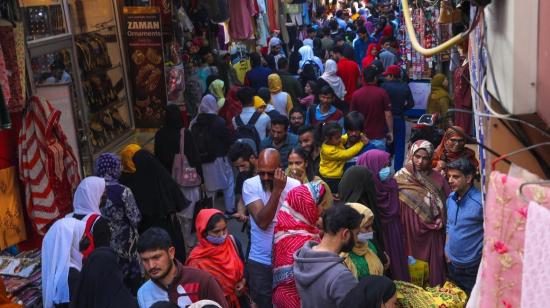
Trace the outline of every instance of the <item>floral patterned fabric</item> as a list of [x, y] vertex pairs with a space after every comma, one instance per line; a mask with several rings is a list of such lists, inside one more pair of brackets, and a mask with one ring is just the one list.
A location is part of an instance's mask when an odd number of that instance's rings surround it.
[[446, 282], [442, 287], [428, 288], [424, 289], [413, 284], [401, 281], [395, 281], [397, 289], [397, 295], [398, 307], [405, 308], [461, 308], [465, 306], [467, 297], [466, 293], [451, 282]]
[[[486, 212], [491, 214], [484, 217], [485, 237], [481, 267], [482, 271], [480, 285], [480, 292], [479, 307], [521, 307], [522, 283], [522, 273], [524, 273], [524, 251], [526, 223], [528, 214], [526, 199], [533, 200], [548, 207], [548, 197], [550, 190], [535, 185], [527, 186], [523, 190], [523, 198], [518, 192], [522, 180], [494, 171], [490, 176], [488, 192], [486, 198]], [[537, 288], [536, 292], [544, 291]]]

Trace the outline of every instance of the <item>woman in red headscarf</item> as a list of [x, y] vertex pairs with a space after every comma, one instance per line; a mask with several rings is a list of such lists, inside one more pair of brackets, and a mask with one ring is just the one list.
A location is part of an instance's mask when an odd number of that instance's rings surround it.
[[446, 168], [447, 164], [461, 158], [468, 159], [477, 170], [479, 167], [479, 163], [476, 157], [476, 153], [471, 149], [465, 147], [466, 141], [466, 135], [464, 129], [459, 126], [453, 126], [448, 128], [441, 142], [435, 151], [432, 162], [432, 166], [437, 170], [446, 172]]
[[365, 56], [362, 60], [362, 66], [360, 66], [364, 69], [367, 67], [375, 60], [379, 50], [376, 43], [372, 43], [368, 45], [368, 48]]
[[226, 221], [222, 212], [216, 209], [202, 209], [198, 214], [196, 220], [196, 232], [199, 243], [191, 252], [185, 265], [203, 270], [214, 276], [221, 286], [227, 301], [231, 307], [241, 307], [240, 298], [245, 293], [244, 262], [240, 247], [240, 243], [232, 236], [228, 234]]
[[242, 105], [239, 101], [238, 96], [237, 98], [237, 93], [240, 88], [239, 86], [232, 86], [227, 93], [225, 102], [222, 108], [218, 111], [218, 115], [224, 119], [226, 123], [226, 127], [227, 127], [231, 135], [233, 135], [235, 131], [232, 121], [233, 118], [238, 115], [242, 112]]

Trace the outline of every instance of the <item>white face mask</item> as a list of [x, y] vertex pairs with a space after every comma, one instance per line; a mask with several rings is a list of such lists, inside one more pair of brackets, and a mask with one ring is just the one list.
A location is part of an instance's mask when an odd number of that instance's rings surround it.
[[358, 236], [358, 241], [364, 243], [365, 243], [369, 240], [373, 239], [373, 232], [367, 232], [365, 233], [359, 233]]

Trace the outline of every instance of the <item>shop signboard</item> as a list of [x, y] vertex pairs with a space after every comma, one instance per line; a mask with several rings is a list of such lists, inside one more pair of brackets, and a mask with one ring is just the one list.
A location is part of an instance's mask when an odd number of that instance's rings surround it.
[[124, 21], [124, 28], [126, 39], [129, 66], [130, 80], [132, 87], [133, 110], [136, 128], [158, 128], [162, 124], [167, 100], [164, 71], [162, 29], [160, 11], [158, 7], [123, 7]]

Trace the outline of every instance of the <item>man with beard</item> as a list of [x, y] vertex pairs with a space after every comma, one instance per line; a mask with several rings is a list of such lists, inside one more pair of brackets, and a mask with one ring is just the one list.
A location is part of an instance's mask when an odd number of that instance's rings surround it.
[[271, 119], [271, 128], [270, 135], [261, 141], [260, 148], [261, 150], [269, 148], [273, 148], [277, 150], [280, 154], [280, 159], [282, 169], [286, 169], [288, 165], [288, 155], [292, 148], [296, 147], [298, 143], [298, 137], [294, 134], [288, 132], [288, 130], [290, 123], [287, 117], [282, 115], [280, 115]]
[[297, 135], [298, 133], [299, 128], [303, 126], [305, 121], [305, 115], [302, 109], [298, 107], [299, 108], [295, 107], [290, 110], [289, 115], [290, 123], [289, 132]]
[[[345, 116], [344, 121], [344, 127], [346, 134], [342, 136], [343, 139], [346, 138], [345, 149], [349, 148], [361, 141], [361, 137], [364, 124], [364, 116], [360, 113], [356, 111], [352, 111]], [[344, 166], [344, 171], [351, 167], [356, 165], [357, 159], [359, 156], [371, 149], [376, 149], [373, 145], [369, 143], [368, 145], [364, 146], [360, 152], [355, 156], [346, 162]]]
[[320, 154], [320, 147], [316, 144], [315, 137], [315, 126], [303, 126], [298, 130], [299, 142], [299, 146], [303, 149], [309, 154], [307, 168], [306, 172], [308, 178], [312, 178], [319, 174]]
[[340, 257], [340, 253], [351, 251], [355, 245], [363, 216], [348, 205], [335, 205], [327, 210], [323, 216], [323, 228], [324, 234], [320, 243], [316, 241], [309, 241], [299, 250], [294, 255], [294, 263], [293, 270], [297, 288], [301, 299], [303, 308], [326, 307], [336, 307], [341, 305], [347, 293], [359, 283], [347, 267], [343, 264], [344, 258]]
[[202, 300], [211, 300], [217, 302], [223, 307], [229, 307], [227, 303], [222, 290], [215, 278], [208, 273], [198, 269], [184, 266], [175, 259], [175, 248], [168, 233], [164, 229], [153, 227], [146, 230], [140, 237], [137, 243], [137, 249], [144, 269], [150, 278], [138, 291], [138, 302], [140, 307], [150, 307], [155, 303], [161, 301], [168, 301], [181, 307], [185, 307], [195, 302]]
[[273, 280], [272, 265], [272, 246], [277, 213], [285, 199], [288, 192], [302, 183], [292, 178], [287, 178], [284, 172], [280, 167], [280, 154], [276, 149], [268, 148], [260, 153], [258, 159], [257, 175], [245, 181], [243, 186], [242, 195], [243, 201], [251, 216], [251, 230], [250, 253], [247, 261], [248, 279], [251, 298], [260, 308], [272, 307], [272, 284]]
[[247, 220], [248, 216], [242, 198], [242, 189], [245, 181], [250, 178], [256, 176], [257, 166], [257, 154], [249, 143], [243, 140], [235, 142], [230, 148], [228, 152], [228, 157], [234, 167], [238, 169], [238, 173], [236, 178], [235, 191], [235, 195], [238, 201], [237, 204], [237, 212], [232, 216], [243, 222]]

